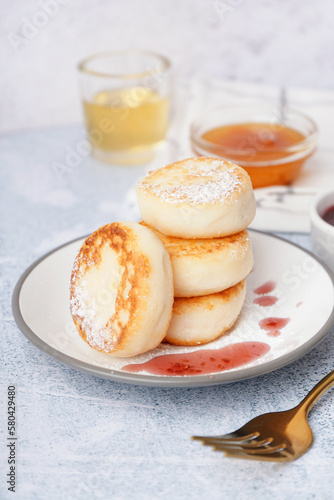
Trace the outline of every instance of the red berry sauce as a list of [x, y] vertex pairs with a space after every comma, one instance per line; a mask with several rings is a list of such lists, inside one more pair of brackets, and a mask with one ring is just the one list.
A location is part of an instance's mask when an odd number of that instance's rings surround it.
[[195, 351], [184, 354], [169, 354], [157, 356], [146, 362], [138, 364], [128, 364], [121, 369], [124, 371], [135, 373], [145, 371], [155, 375], [182, 376], [190, 376], [217, 373], [244, 365], [266, 354], [271, 349], [267, 343], [255, 342], [244, 342], [232, 344], [219, 349], [199, 349]]

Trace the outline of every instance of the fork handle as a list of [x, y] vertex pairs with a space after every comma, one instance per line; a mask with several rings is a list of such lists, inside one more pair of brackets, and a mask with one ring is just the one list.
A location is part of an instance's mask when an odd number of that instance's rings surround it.
[[306, 396], [296, 408], [298, 410], [304, 410], [307, 415], [310, 410], [314, 405], [326, 391], [334, 385], [334, 369], [332, 371], [316, 384], [316, 385]]

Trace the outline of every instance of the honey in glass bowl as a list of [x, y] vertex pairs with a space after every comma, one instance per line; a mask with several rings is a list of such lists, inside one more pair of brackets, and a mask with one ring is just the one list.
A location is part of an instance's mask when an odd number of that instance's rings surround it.
[[286, 185], [292, 183], [297, 177], [305, 161], [313, 152], [316, 146], [317, 128], [314, 122], [304, 114], [289, 107], [285, 107], [283, 111], [274, 105], [265, 103], [254, 103], [235, 106], [225, 106], [214, 110], [199, 118], [193, 125], [191, 131], [191, 139], [194, 152], [199, 155], [214, 156], [226, 159], [243, 167], [250, 175], [254, 188], [264, 187], [270, 185]]

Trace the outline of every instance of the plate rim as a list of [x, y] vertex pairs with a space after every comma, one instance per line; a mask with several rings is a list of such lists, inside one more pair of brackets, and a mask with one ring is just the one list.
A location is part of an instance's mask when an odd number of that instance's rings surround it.
[[[17, 326], [23, 335], [37, 348], [63, 364], [89, 374], [114, 381], [143, 386], [178, 388], [192, 388], [232, 383], [257, 377], [274, 371], [290, 364], [305, 355], [325, 338], [334, 323], [334, 303], [329, 317], [320, 329], [305, 343], [280, 357], [257, 366], [250, 367], [235, 371], [224, 371], [220, 373], [194, 376], [189, 377], [161, 376], [124, 372], [110, 369], [85, 362], [61, 352], [44, 341], [26, 324], [20, 309], [20, 294], [24, 283], [33, 270], [44, 260], [61, 249], [89, 236], [85, 235], [74, 239], [60, 245], [44, 254], [29, 265], [19, 278], [14, 288], [12, 296], [12, 313]], [[266, 237], [280, 240], [287, 244], [295, 247], [314, 258], [325, 271], [331, 280], [334, 289], [334, 274], [325, 263], [321, 261], [319, 257], [296, 243], [275, 234], [250, 228], [246, 229], [251, 232], [258, 233]]]

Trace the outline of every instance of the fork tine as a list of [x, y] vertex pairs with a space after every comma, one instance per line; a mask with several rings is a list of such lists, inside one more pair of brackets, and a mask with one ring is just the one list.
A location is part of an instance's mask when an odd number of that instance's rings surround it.
[[250, 455], [267, 455], [279, 452], [285, 450], [286, 446], [285, 444], [281, 444], [274, 446], [268, 445], [256, 447], [249, 447], [241, 445], [229, 445], [217, 443], [217, 444], [212, 445], [215, 450], [220, 451], [234, 452], [234, 451], [238, 452], [242, 452], [246, 453]]
[[252, 454], [247, 451], [243, 450], [244, 451], [238, 450], [220, 450], [224, 452], [226, 457], [246, 459], [253, 460], [270, 461], [281, 462], [291, 461], [298, 457], [295, 457], [289, 450], [285, 449], [280, 451], [267, 454], [260, 453]]
[[227, 439], [222, 440], [219, 436], [215, 437], [193, 436], [193, 439], [202, 441], [202, 445], [211, 446], [216, 451], [223, 451], [227, 457], [248, 459], [252, 460], [273, 461], [280, 462], [291, 461], [297, 458], [287, 447], [288, 446], [284, 443], [274, 446], [269, 445], [273, 438], [267, 438], [269, 439], [258, 441], [255, 437], [253, 440], [244, 442], [240, 441], [242, 438], [238, 441]]
[[[245, 441], [238, 441], [227, 439], [222, 439], [218, 437], [194, 437], [201, 440], [203, 445], [212, 446], [217, 451], [222, 451], [227, 454], [232, 453], [245, 454], [250, 455], [265, 456], [269, 455], [273, 457], [280, 452], [285, 452], [287, 445], [283, 443], [273, 446], [271, 443], [275, 440], [271, 437], [261, 440], [257, 439], [259, 433], [253, 433], [256, 435], [250, 435], [243, 437], [249, 440]], [[285, 456], [285, 453], [282, 453], [281, 458]], [[249, 439], [250, 436], [253, 439]]]
[[230, 448], [228, 447], [239, 449], [237, 448], [244, 449], [252, 449], [263, 448], [264, 446], [269, 445], [273, 442], [273, 438], [269, 438], [260, 440], [256, 438], [251, 440], [245, 441], [238, 441], [240, 442], [229, 440], [204, 440], [202, 441], [204, 445], [210, 445], [216, 448], [218, 447], [225, 448]]
[[233, 433], [224, 435], [216, 436], [192, 436], [191, 439], [196, 440], [205, 441], [208, 443], [212, 442], [213, 443], [218, 441], [221, 442], [240, 442], [253, 440], [259, 436], [259, 432], [255, 432], [242, 436], [238, 435], [237, 433]]

